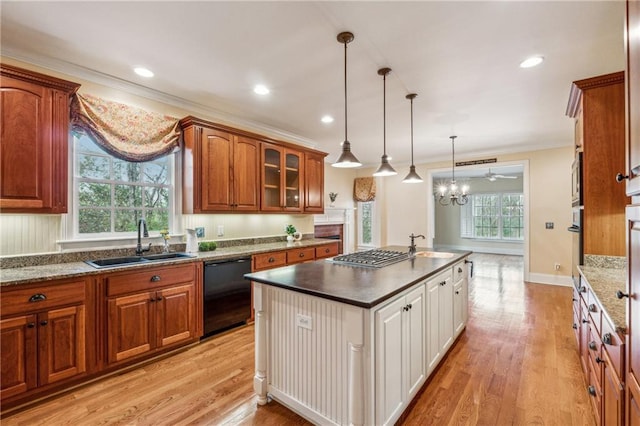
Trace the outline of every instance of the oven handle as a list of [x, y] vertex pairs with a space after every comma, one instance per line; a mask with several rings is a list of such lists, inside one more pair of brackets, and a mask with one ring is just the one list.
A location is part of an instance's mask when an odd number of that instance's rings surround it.
[[567, 230], [571, 232], [580, 233], [581, 229], [580, 227], [573, 225], [567, 228]]

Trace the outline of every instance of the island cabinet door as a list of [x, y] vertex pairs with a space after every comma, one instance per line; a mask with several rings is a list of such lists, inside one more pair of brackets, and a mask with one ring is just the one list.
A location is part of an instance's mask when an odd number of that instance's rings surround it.
[[408, 396], [407, 401], [410, 401], [420, 388], [426, 379], [426, 338], [425, 329], [426, 323], [425, 316], [426, 308], [425, 286], [421, 285], [406, 296], [406, 300], [408, 309], [405, 314], [405, 326], [407, 340], [406, 363], [406, 374], [408, 386]]

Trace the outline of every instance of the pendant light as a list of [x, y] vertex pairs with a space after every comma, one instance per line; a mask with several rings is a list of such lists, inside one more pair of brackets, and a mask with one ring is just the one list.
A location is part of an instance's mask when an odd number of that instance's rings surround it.
[[468, 201], [468, 193], [469, 189], [467, 185], [463, 185], [462, 188], [459, 188], [455, 179], [455, 156], [454, 141], [457, 136], [450, 136], [452, 147], [452, 178], [449, 187], [443, 185], [439, 189], [439, 203], [444, 206], [449, 205], [453, 206], [458, 205], [465, 205]]
[[350, 143], [347, 137], [347, 44], [354, 40], [354, 35], [349, 32], [342, 32], [338, 34], [337, 39], [340, 43], [344, 44], [344, 103], [345, 107], [344, 111], [345, 121], [344, 123], [345, 127], [345, 138], [342, 144], [342, 153], [336, 162], [332, 164], [333, 167], [344, 168], [351, 168], [358, 167], [362, 165], [351, 151]]
[[386, 76], [391, 72], [391, 68], [382, 68], [378, 70], [378, 75], [383, 76], [383, 154], [381, 158], [381, 164], [377, 171], [372, 176], [390, 176], [398, 174], [390, 164], [386, 152]]
[[413, 150], [413, 99], [417, 97], [417, 94], [408, 94], [405, 99], [409, 99], [411, 104], [411, 163], [410, 170], [408, 174], [402, 182], [405, 183], [419, 183], [423, 182], [422, 178], [417, 174], [415, 170]]

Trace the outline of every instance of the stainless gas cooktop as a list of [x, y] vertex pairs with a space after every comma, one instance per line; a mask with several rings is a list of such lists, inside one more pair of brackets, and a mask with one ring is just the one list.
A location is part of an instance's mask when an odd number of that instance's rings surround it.
[[386, 266], [408, 259], [408, 252], [374, 249], [366, 251], [337, 256], [332, 259], [332, 262], [339, 264], [354, 266], [360, 266], [380, 268]]

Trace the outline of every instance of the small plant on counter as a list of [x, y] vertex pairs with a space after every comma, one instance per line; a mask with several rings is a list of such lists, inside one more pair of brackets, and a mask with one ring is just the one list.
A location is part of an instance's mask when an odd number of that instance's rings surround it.
[[163, 252], [168, 253], [169, 253], [170, 250], [169, 241], [171, 237], [168, 230], [164, 229], [160, 231], [160, 235], [162, 236], [164, 245], [163, 248]]
[[217, 246], [216, 242], [212, 241], [206, 242], [203, 241], [198, 244], [199, 250], [200, 251], [214, 251], [217, 247]]
[[287, 235], [292, 236], [297, 232], [296, 227], [290, 224], [286, 226], [285, 231]]

